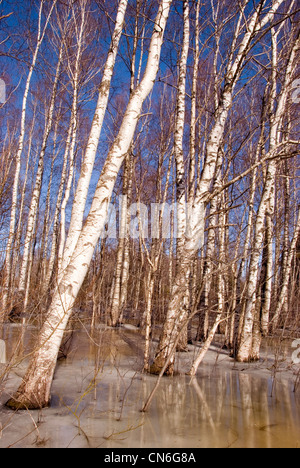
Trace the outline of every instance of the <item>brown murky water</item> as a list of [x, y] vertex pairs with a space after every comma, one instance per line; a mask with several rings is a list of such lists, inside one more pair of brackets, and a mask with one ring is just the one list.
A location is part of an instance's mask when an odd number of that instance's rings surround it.
[[[58, 365], [52, 391], [52, 407], [39, 412], [28, 412], [12, 413], [3, 406], [7, 397], [17, 386], [26, 367], [25, 363], [13, 369], [3, 386], [0, 398], [0, 447], [32, 447], [39, 446], [53, 448], [77, 447], [138, 448], [266, 447], [300, 447], [300, 389], [293, 393], [295, 377], [291, 371], [290, 378], [278, 374], [275, 382], [270, 374], [257, 367], [236, 366], [225, 354], [218, 354], [212, 350], [199, 372], [197, 378], [192, 381], [183, 374], [170, 379], [164, 377], [147, 415], [139, 412], [156, 381], [155, 377], [142, 375], [140, 371], [142, 364], [142, 346], [137, 334], [127, 330], [98, 332], [93, 338], [85, 331], [75, 332], [69, 357]], [[7, 343], [14, 343], [19, 332], [18, 328], [11, 328], [6, 335]], [[30, 330], [25, 335], [24, 352], [29, 350], [35, 330]], [[181, 356], [180, 368], [190, 362], [194, 356], [193, 352]]]

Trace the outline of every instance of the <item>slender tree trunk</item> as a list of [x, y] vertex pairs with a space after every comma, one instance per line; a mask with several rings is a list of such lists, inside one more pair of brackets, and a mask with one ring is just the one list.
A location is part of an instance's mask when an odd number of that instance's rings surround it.
[[272, 220], [274, 212], [274, 210], [266, 212], [265, 244], [263, 255], [263, 267], [265, 275], [262, 281], [261, 308], [261, 313], [260, 317], [261, 323], [261, 331], [264, 336], [267, 336], [269, 329], [269, 324], [271, 304], [272, 293], [273, 279], [273, 224]]
[[214, 324], [207, 337], [199, 353], [192, 366], [191, 370], [190, 370], [188, 375], [193, 376], [195, 376], [199, 367], [206, 355], [207, 351], [208, 351], [216, 333], [219, 326], [222, 321], [222, 314], [218, 314], [215, 320]]
[[[249, 277], [246, 295], [246, 300], [245, 317], [237, 357], [238, 361], [245, 362], [258, 359], [257, 348], [253, 356], [252, 354], [252, 347], [253, 329], [257, 307], [256, 301], [257, 297], [258, 275], [262, 244], [264, 239], [265, 225], [265, 217], [270, 202], [274, 201], [275, 179], [277, 167], [277, 163], [274, 159], [269, 162], [264, 189], [257, 216], [255, 228], [254, 244], [252, 248], [252, 252], [251, 261], [249, 269]], [[299, 47], [300, 39], [300, 34], [299, 34], [291, 51], [286, 69], [285, 78], [281, 94], [278, 101], [276, 112], [272, 118], [270, 132], [270, 151], [275, 150], [278, 143], [281, 123], [286, 107], [291, 80], [294, 72], [296, 53]]]
[[[191, 213], [186, 231], [185, 239], [182, 245], [181, 264], [177, 271], [172, 290], [170, 303], [167, 314], [154, 363], [151, 367], [151, 372], [156, 374], [166, 367], [166, 375], [172, 375], [174, 370], [175, 352], [171, 357], [169, 354], [173, 348], [182, 325], [186, 320], [188, 312], [184, 305], [187, 284], [186, 273], [189, 269], [192, 260], [199, 248], [204, 236], [206, 207], [210, 197], [211, 187], [216, 172], [218, 157], [223, 139], [229, 111], [232, 105], [233, 92], [240, 76], [251, 42], [259, 30], [263, 28], [273, 17], [283, 0], [277, 0], [269, 11], [259, 22], [260, 8], [255, 11], [247, 23], [247, 31], [241, 40], [238, 52], [234, 54], [235, 45], [232, 46], [232, 52], [225, 78], [225, 86], [221, 93], [217, 109], [215, 113], [215, 121], [206, 146], [206, 155], [203, 169], [192, 206], [190, 207]], [[236, 31], [236, 37], [241, 33], [239, 24]], [[169, 366], [164, 366], [167, 361]]]
[[28, 265], [31, 247], [32, 247], [33, 236], [35, 228], [39, 204], [42, 185], [42, 181], [44, 172], [44, 160], [50, 134], [52, 127], [54, 110], [61, 67], [63, 48], [61, 47], [59, 55], [55, 78], [53, 86], [49, 109], [45, 127], [41, 150], [39, 158], [34, 190], [33, 191], [30, 207], [28, 218], [27, 229], [25, 239], [23, 257], [20, 274], [19, 287], [19, 292], [24, 292], [26, 287], [27, 279], [27, 275], [30, 274], [28, 270]]
[[71, 258], [81, 232], [87, 196], [94, 165], [99, 140], [106, 111], [109, 97], [111, 80], [112, 78], [116, 59], [123, 28], [124, 21], [128, 3], [128, 0], [120, 0], [116, 19], [115, 28], [107, 58], [100, 87], [98, 101], [86, 150], [80, 176], [77, 187], [72, 212], [69, 230], [64, 251], [61, 268], [59, 274], [59, 281], [63, 274]]
[[39, 12], [37, 42], [28, 74], [23, 97], [21, 118], [20, 131], [17, 152], [15, 160], [15, 168], [14, 181], [12, 193], [12, 201], [10, 219], [9, 235], [6, 250], [6, 255], [4, 272], [4, 292], [2, 300], [3, 302], [3, 310], [6, 310], [7, 300], [9, 292], [9, 282], [11, 274], [12, 258], [13, 247], [15, 236], [15, 232], [18, 204], [18, 189], [21, 166], [21, 159], [23, 151], [25, 138], [25, 128], [27, 108], [27, 104], [30, 86], [33, 74], [36, 64], [40, 48], [42, 44], [51, 15], [56, 4], [57, 0], [54, 0], [51, 7], [43, 29], [42, 28], [42, 13], [44, 4], [44, 0], [41, 0]]
[[118, 245], [116, 265], [112, 290], [112, 300], [110, 312], [110, 326], [115, 327], [119, 325], [122, 321], [123, 315], [123, 309], [126, 305], [127, 297], [128, 283], [130, 262], [129, 255], [129, 229], [130, 215], [127, 213], [131, 204], [132, 194], [133, 161], [133, 157], [130, 151], [125, 159], [124, 165], [123, 184], [123, 195], [120, 199], [121, 203], [120, 208], [120, 236]]
[[[174, 153], [176, 165], [176, 184], [177, 192], [176, 196], [177, 208], [177, 253], [177, 261], [176, 270], [181, 268], [182, 257], [183, 253], [182, 248], [184, 245], [184, 238], [186, 231], [186, 218], [187, 186], [190, 182], [186, 180], [185, 173], [185, 166], [183, 146], [184, 131], [186, 110], [186, 92], [187, 64], [189, 52], [190, 30], [190, 18], [189, 1], [183, 1], [184, 20], [183, 45], [179, 69], [178, 91], [177, 95], [176, 118], [174, 142]], [[186, 271], [186, 275], [185, 279], [186, 283], [185, 288], [186, 294], [183, 300], [183, 307], [187, 310], [189, 306], [189, 285], [190, 267]], [[181, 333], [180, 339], [178, 343], [178, 350], [185, 350], [187, 346], [187, 326], [185, 332]]]
[[[19, 219], [17, 227], [15, 240], [14, 247], [14, 252], [19, 252], [21, 243], [23, 220], [25, 200], [27, 183], [28, 179], [29, 169], [32, 154], [31, 154], [33, 139], [33, 134], [34, 128], [36, 121], [36, 109], [35, 109], [28, 141], [28, 148], [26, 166], [24, 178], [23, 189], [22, 187], [19, 209]], [[17, 269], [18, 257], [17, 255], [14, 255], [12, 261], [11, 277], [9, 280], [11, 287], [15, 287], [15, 281]]]
[[299, 242], [300, 230], [300, 212], [299, 210], [298, 218], [295, 230], [293, 239], [290, 247], [283, 279], [281, 290], [276, 309], [274, 315], [272, 319], [272, 327], [273, 331], [276, 330], [280, 316], [282, 310], [285, 302], [288, 302], [289, 288], [290, 281], [292, 272], [293, 258], [294, 260], [297, 247], [297, 243]]
[[[43, 227], [41, 242], [40, 253], [37, 271], [37, 277], [39, 278], [42, 289], [45, 281], [47, 268], [47, 264], [48, 260], [47, 256], [49, 240], [49, 235], [51, 223], [50, 219], [51, 217], [51, 192], [53, 180], [54, 172], [54, 165], [56, 160], [57, 154], [57, 139], [59, 120], [57, 119], [54, 130], [53, 141], [53, 149], [50, 175], [48, 185], [45, 207], [45, 211]], [[38, 286], [37, 281], [35, 286]]]

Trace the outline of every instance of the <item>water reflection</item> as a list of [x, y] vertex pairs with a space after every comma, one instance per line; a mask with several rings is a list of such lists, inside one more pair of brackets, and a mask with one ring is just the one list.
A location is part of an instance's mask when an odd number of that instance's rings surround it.
[[[169, 448], [224, 447], [300, 447], [300, 396], [292, 391], [292, 381], [278, 381], [274, 389], [272, 380], [245, 372], [207, 364], [203, 365], [197, 377], [192, 380], [185, 375], [163, 380], [147, 414], [139, 412], [155, 383], [155, 377], [142, 375], [139, 371], [142, 365], [138, 341], [133, 333], [109, 330], [92, 336], [76, 332], [69, 358], [58, 366], [53, 387], [52, 407], [42, 412], [41, 424], [37, 427], [46, 447], [93, 447], [122, 448], [132, 447]], [[26, 414], [17, 414], [6, 428], [5, 422], [11, 414], [0, 408], [0, 421], [3, 427], [0, 447], [5, 447], [17, 441], [20, 436], [26, 437], [17, 446], [31, 446], [36, 440], [36, 433], [27, 436], [33, 428], [32, 421]], [[8, 384], [8, 390], [17, 383], [12, 376]]]

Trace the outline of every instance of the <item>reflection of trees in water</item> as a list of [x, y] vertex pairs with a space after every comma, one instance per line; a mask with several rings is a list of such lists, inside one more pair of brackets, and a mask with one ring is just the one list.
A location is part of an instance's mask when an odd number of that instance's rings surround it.
[[292, 392], [288, 382], [279, 382], [274, 397], [270, 396], [272, 386], [268, 380], [257, 377], [241, 372], [232, 371], [190, 380], [184, 377], [176, 378], [171, 382], [163, 382], [148, 416], [149, 420], [155, 421], [152, 433], [158, 445], [166, 436], [168, 441], [184, 444], [189, 443], [201, 446], [220, 447], [234, 446], [245, 447], [263, 447], [267, 448], [285, 446], [296, 444], [297, 430], [300, 426], [300, 421], [296, 409], [296, 397]]
[[[269, 447], [296, 446], [299, 435], [300, 420], [299, 411], [299, 395], [292, 393], [292, 385], [278, 379], [275, 386], [269, 381], [258, 374], [249, 375], [248, 371], [223, 370], [205, 364], [195, 379], [191, 379], [185, 376], [177, 376], [171, 379], [163, 378], [148, 413], [142, 415], [140, 411], [156, 380], [154, 376], [144, 375], [135, 372], [144, 364], [116, 330], [98, 330], [91, 338], [85, 333], [75, 332], [70, 355], [60, 369], [56, 382], [55, 393], [72, 407], [73, 398], [76, 405], [93, 378], [97, 373], [96, 392], [92, 391], [82, 401], [80, 408], [80, 426], [96, 445], [102, 443], [109, 447], [195, 447]], [[16, 327], [10, 327], [6, 334], [10, 341], [16, 344], [21, 330]], [[30, 343], [35, 330], [28, 330], [25, 336], [26, 350], [30, 349]], [[58, 423], [69, 428], [70, 414]], [[52, 443], [56, 438], [54, 432], [48, 428]], [[129, 339], [134, 339], [134, 335], [128, 334]]]

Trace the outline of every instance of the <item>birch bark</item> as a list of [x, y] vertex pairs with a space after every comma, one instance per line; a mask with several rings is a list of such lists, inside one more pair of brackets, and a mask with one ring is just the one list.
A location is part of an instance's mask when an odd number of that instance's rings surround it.
[[125, 291], [127, 288], [127, 276], [129, 268], [128, 247], [129, 240], [128, 237], [129, 233], [128, 230], [129, 226], [128, 213], [128, 209], [130, 205], [131, 195], [131, 184], [130, 180], [132, 177], [132, 172], [130, 169], [132, 156], [128, 154], [125, 159], [123, 181], [123, 195], [120, 199], [121, 203], [120, 208], [120, 236], [117, 253], [117, 259], [113, 284], [112, 299], [109, 322], [110, 326], [115, 327], [121, 323], [122, 317], [122, 311], [127, 295]]
[[280, 316], [280, 314], [284, 306], [285, 301], [287, 301], [288, 289], [291, 277], [292, 269], [292, 265], [300, 235], [300, 212], [299, 210], [298, 218], [295, 230], [293, 239], [291, 243], [284, 273], [283, 282], [279, 298], [276, 309], [274, 315], [272, 319], [272, 325], [274, 331], [277, 326]]
[[37, 172], [36, 176], [35, 185], [32, 196], [28, 218], [24, 247], [23, 258], [20, 272], [19, 289], [20, 292], [24, 292], [26, 287], [28, 270], [28, 265], [30, 253], [37, 216], [38, 209], [40, 198], [44, 168], [44, 160], [47, 148], [49, 138], [52, 127], [54, 110], [61, 67], [63, 53], [63, 49], [61, 46], [57, 65], [55, 78], [53, 86], [48, 114], [45, 127], [39, 159]]
[[[215, 175], [219, 151], [224, 135], [227, 118], [232, 105], [233, 93], [240, 76], [244, 62], [254, 37], [261, 28], [265, 27], [268, 22], [273, 19], [275, 13], [284, 0], [277, 0], [260, 22], [261, 7], [257, 8], [246, 23], [246, 31], [240, 43], [237, 54], [234, 56], [234, 42], [227, 71], [224, 80], [225, 84], [220, 96], [219, 105], [215, 113], [215, 121], [207, 142], [204, 166], [192, 205], [190, 209], [190, 214], [185, 236], [185, 240], [182, 246], [182, 259], [180, 267], [177, 271], [174, 282], [167, 314], [154, 363], [151, 367], [151, 372], [158, 375], [165, 366], [165, 362], [169, 361], [166, 371], [166, 375], [172, 375], [174, 371], [175, 353], [169, 356], [182, 326], [187, 317], [187, 312], [183, 307], [186, 290], [186, 273], [189, 269], [194, 255], [200, 247], [204, 235], [205, 225], [205, 214], [213, 180]], [[239, 37], [241, 24], [239, 22], [234, 36]], [[245, 13], [243, 9], [241, 16]]]
[[11, 274], [12, 258], [13, 246], [15, 235], [16, 220], [18, 205], [18, 189], [21, 166], [21, 159], [24, 147], [27, 104], [32, 77], [36, 64], [40, 48], [43, 42], [48, 25], [54, 8], [58, 0], [54, 0], [51, 7], [44, 26], [42, 28], [42, 16], [45, 0], [41, 0], [38, 19], [38, 28], [37, 41], [31, 64], [27, 78], [23, 97], [21, 117], [20, 130], [18, 145], [15, 161], [15, 168], [14, 181], [12, 193], [12, 201], [10, 219], [9, 235], [6, 250], [6, 255], [4, 271], [4, 292], [2, 302], [4, 311], [6, 308], [10, 278]]
[[109, 97], [111, 80], [113, 75], [114, 67], [122, 34], [124, 21], [128, 3], [128, 0], [120, 0], [116, 20], [115, 27], [103, 74], [102, 81], [100, 87], [98, 101], [86, 150], [80, 176], [77, 187], [72, 212], [69, 230], [62, 260], [58, 281], [61, 279], [66, 268], [70, 261], [81, 232], [84, 214], [89, 187], [94, 165], [99, 140], [106, 111]]
[[[105, 225], [109, 203], [118, 173], [132, 142], [143, 104], [153, 87], [159, 68], [161, 51], [165, 29], [171, 5], [172, 0], [162, 0], [160, 3], [150, 44], [147, 64], [143, 78], [130, 99], [118, 135], [109, 152], [98, 183], [90, 212], [79, 236], [72, 258], [54, 295], [48, 312], [48, 316], [41, 331], [37, 348], [22, 383], [13, 398], [6, 403], [8, 407], [23, 409], [33, 409], [49, 406], [51, 386], [60, 344], [75, 301], [89, 267], [96, 245]], [[92, 145], [98, 145], [95, 140]]]
[[[243, 362], [260, 359], [257, 347], [254, 353], [252, 347], [252, 336], [256, 310], [257, 288], [260, 255], [261, 257], [261, 249], [264, 237], [265, 217], [270, 201], [274, 199], [275, 181], [277, 166], [277, 162], [275, 158], [268, 164], [266, 179], [264, 189], [256, 218], [254, 242], [249, 270], [249, 277], [246, 295], [246, 302], [245, 317], [237, 357], [238, 361]], [[280, 135], [280, 127], [286, 108], [287, 101], [295, 65], [296, 54], [299, 49], [300, 43], [300, 33], [298, 35], [289, 56], [282, 90], [277, 104], [277, 108], [271, 123], [270, 134], [270, 152], [276, 148]]]
[[[177, 261], [176, 270], [180, 269], [182, 261], [184, 242], [184, 238], [186, 231], [186, 215], [187, 189], [189, 182], [185, 176], [185, 166], [183, 146], [186, 110], [186, 91], [187, 69], [187, 64], [189, 52], [190, 32], [190, 17], [189, 1], [184, 1], [183, 8], [183, 45], [179, 69], [179, 74], [177, 100], [174, 145], [174, 154], [176, 166], [176, 187], [177, 191], [176, 195], [177, 209]], [[190, 267], [185, 272], [185, 296], [183, 300], [182, 307], [186, 311], [189, 306], [189, 283]], [[177, 347], [181, 350], [185, 350], [187, 345], [187, 328], [185, 333], [182, 333]]]

